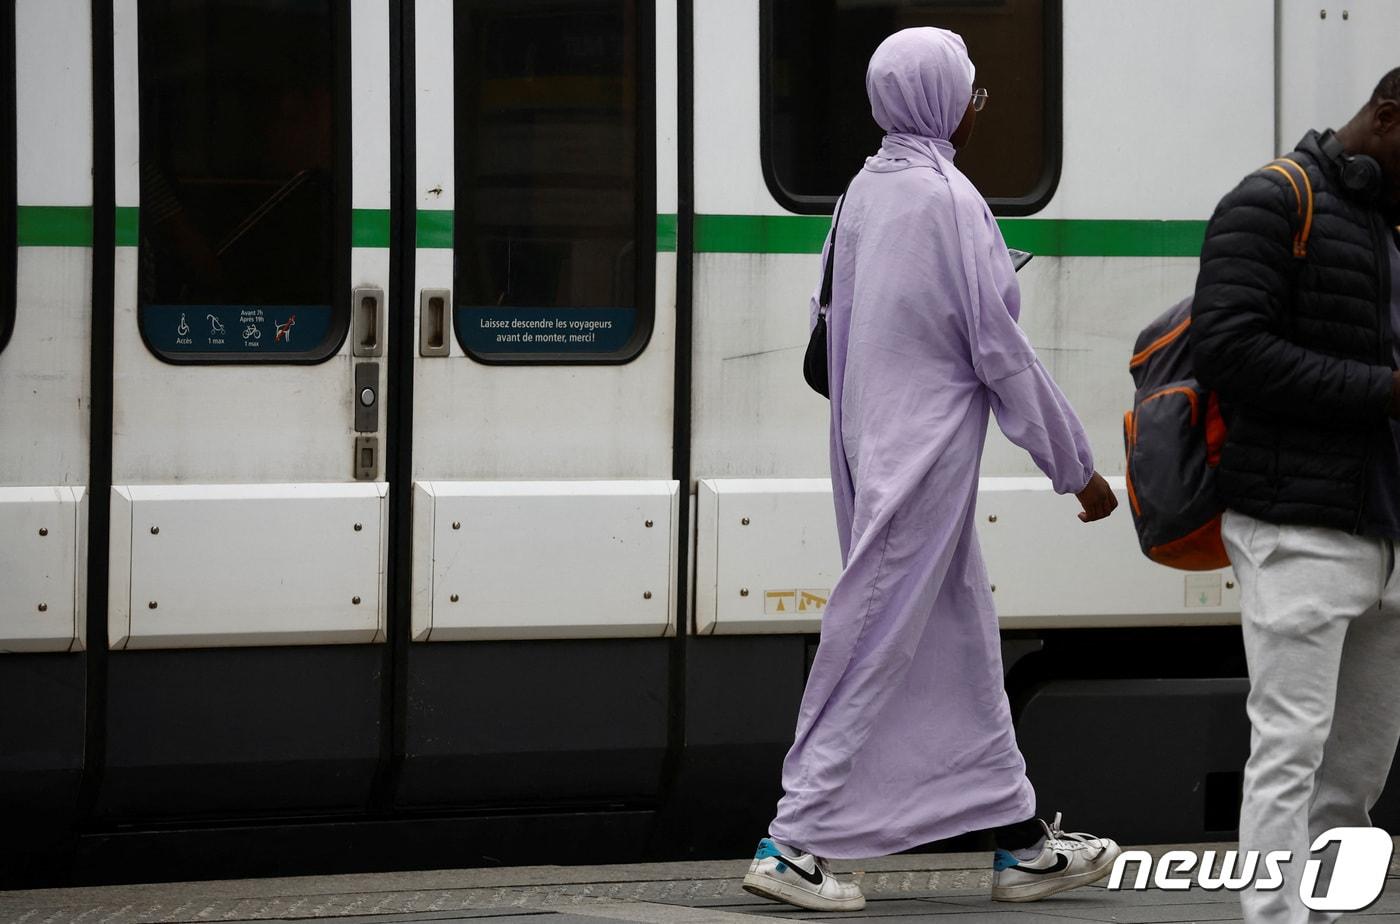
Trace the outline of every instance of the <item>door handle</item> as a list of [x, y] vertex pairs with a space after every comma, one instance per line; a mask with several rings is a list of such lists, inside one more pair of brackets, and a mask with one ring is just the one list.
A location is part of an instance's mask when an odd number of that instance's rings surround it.
[[352, 299], [353, 331], [353, 356], [380, 357], [383, 352], [383, 291], [377, 288], [354, 288]]
[[451, 323], [451, 317], [448, 309], [451, 299], [450, 289], [423, 289], [420, 296], [420, 315], [419, 322], [420, 344], [420, 355], [427, 357], [449, 356], [450, 352], [449, 342]]

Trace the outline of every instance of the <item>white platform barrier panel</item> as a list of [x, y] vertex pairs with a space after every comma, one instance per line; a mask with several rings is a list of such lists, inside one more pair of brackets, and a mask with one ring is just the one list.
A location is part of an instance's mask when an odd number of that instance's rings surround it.
[[48, 486], [44, 487], [0, 487], [0, 615], [0, 652], [61, 652], [83, 648], [86, 592], [86, 491], [84, 487]]
[[113, 486], [112, 493], [109, 599], [109, 642], [112, 649], [213, 647], [377, 642], [384, 639], [387, 485], [380, 483], [177, 485]]
[[512, 482], [418, 481], [414, 487], [412, 635], [416, 641], [661, 636], [675, 632], [678, 508], [679, 484], [673, 481], [590, 481]]
[[[1108, 478], [1121, 503], [1108, 520], [1087, 524], [1078, 520], [1079, 505], [1073, 497], [1056, 495], [1045, 478], [980, 478], [976, 525], [1002, 628], [1146, 626], [1229, 624], [1238, 622], [1239, 589], [1231, 571], [1184, 572], [1157, 565], [1142, 556], [1131, 521], [1123, 478]], [[700, 634], [799, 633], [819, 631], [822, 611], [841, 571], [830, 485], [826, 479], [709, 479], [698, 482], [696, 502], [695, 631]]]

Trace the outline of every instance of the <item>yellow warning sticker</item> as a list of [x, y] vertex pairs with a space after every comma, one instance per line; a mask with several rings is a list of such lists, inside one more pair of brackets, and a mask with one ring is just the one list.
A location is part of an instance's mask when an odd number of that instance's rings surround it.
[[766, 590], [764, 596], [764, 615], [789, 616], [787, 615], [813, 616], [820, 615], [826, 606], [830, 595], [830, 589], [796, 589]]
[[797, 592], [793, 590], [770, 590], [765, 592], [765, 602], [764, 609], [765, 615], [788, 614], [795, 612], [797, 604]]

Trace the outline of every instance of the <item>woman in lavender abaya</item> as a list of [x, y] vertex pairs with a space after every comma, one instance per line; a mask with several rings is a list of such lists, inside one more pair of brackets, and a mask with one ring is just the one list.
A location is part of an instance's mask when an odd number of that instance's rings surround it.
[[871, 58], [866, 80], [874, 118], [886, 132], [882, 145], [851, 183], [840, 207], [828, 328], [831, 466], [838, 532], [845, 568], [831, 595], [783, 775], [784, 795], [743, 885], [751, 892], [816, 910], [857, 910], [865, 903], [858, 886], [831, 876], [825, 860], [885, 855], [971, 831], [996, 828], [993, 899], [1031, 900], [1104, 877], [1120, 850], [1112, 840], [1064, 832], [1035, 818], [1035, 797], [1016, 743], [1003, 681], [997, 619], [973, 524], [979, 468], [990, 412], [1008, 437], [1029, 453], [1060, 494], [1077, 494], [1085, 523], [1109, 515], [1117, 501], [1095, 469], [1083, 427], [1017, 324], [1020, 294], [1004, 241], [984, 199], [952, 162], [975, 122], [973, 67], [960, 36], [945, 30], [915, 27], [889, 36]]

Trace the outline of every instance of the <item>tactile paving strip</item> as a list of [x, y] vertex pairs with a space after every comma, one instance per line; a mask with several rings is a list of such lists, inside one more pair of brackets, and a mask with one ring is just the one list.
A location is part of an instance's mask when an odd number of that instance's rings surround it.
[[[140, 887], [151, 894], [139, 900], [103, 901], [103, 892], [119, 892], [128, 887], [0, 894], [0, 920], [17, 924], [183, 924], [189, 922], [274, 920], [455, 912], [491, 911], [500, 913], [567, 910], [571, 906], [625, 902], [705, 906], [739, 904], [754, 900], [738, 885], [743, 867], [738, 865], [735, 876], [722, 878], [582, 883], [553, 885], [402, 891], [347, 892], [230, 897], [199, 897], [200, 886], [218, 888], [216, 883]], [[856, 874], [869, 898], [983, 892], [989, 887], [990, 871], [984, 870], [907, 870]]]
[[[740, 883], [746, 860], [581, 868], [565, 867], [433, 871], [277, 879], [59, 889], [0, 893], [0, 924], [165, 924], [353, 918], [482, 915], [494, 917], [558, 913], [607, 917], [610, 906], [629, 920], [652, 919], [645, 908], [686, 907], [713, 912], [714, 919], [734, 920], [724, 909], [750, 911], [790, 918], [783, 909], [742, 892]], [[991, 882], [987, 854], [941, 854], [891, 857], [872, 861], [838, 862], [832, 865], [839, 874], [854, 874], [869, 900], [970, 897], [986, 896]], [[1386, 912], [1400, 912], [1400, 897], [1382, 899]], [[1221, 848], [1234, 845], [1183, 845], [1195, 849]], [[1399, 854], [1392, 863], [1392, 876], [1400, 872]], [[1153, 847], [1154, 855], [1170, 848]]]

